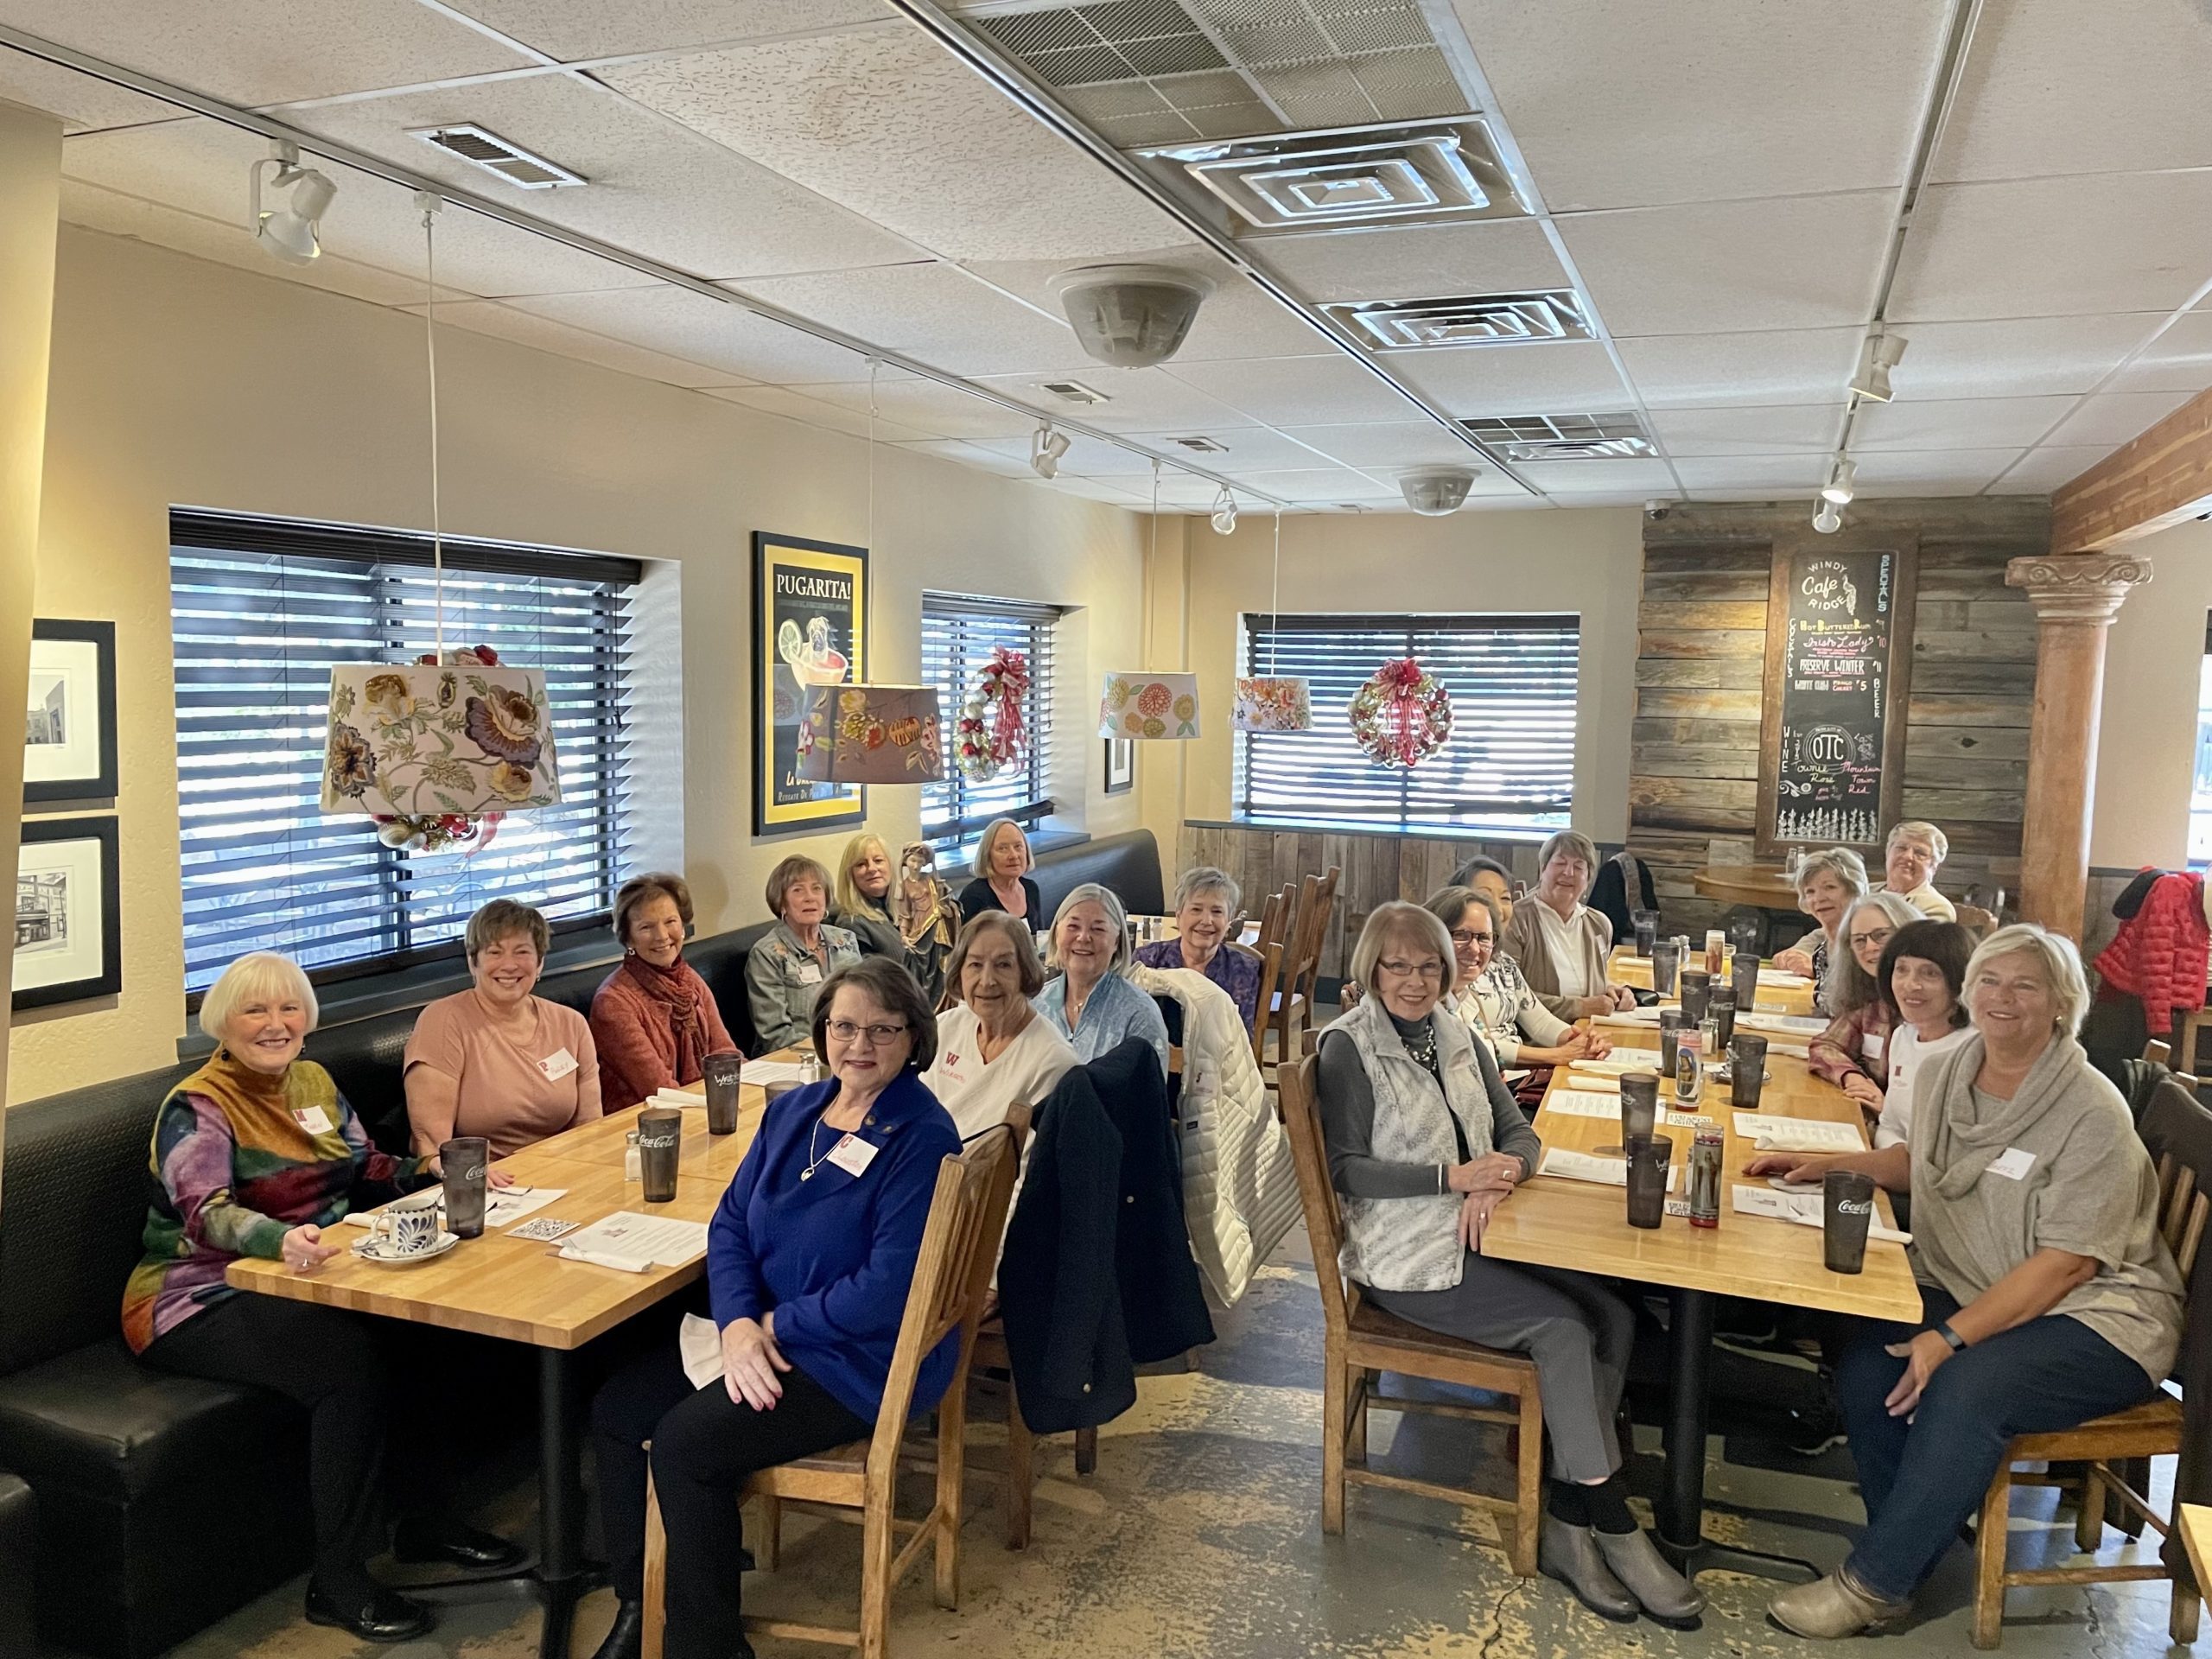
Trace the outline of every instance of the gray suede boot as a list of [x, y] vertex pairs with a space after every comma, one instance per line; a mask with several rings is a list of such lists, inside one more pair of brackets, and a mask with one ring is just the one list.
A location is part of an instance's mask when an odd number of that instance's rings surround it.
[[1607, 1567], [1591, 1529], [1570, 1525], [1547, 1513], [1543, 1519], [1540, 1536], [1539, 1567], [1544, 1574], [1565, 1583], [1586, 1607], [1610, 1621], [1625, 1623], [1636, 1620], [1639, 1604]]
[[1694, 1625], [1705, 1608], [1707, 1600], [1695, 1586], [1667, 1562], [1644, 1529], [1624, 1533], [1593, 1532], [1596, 1545], [1614, 1577], [1630, 1591], [1647, 1615], [1663, 1624], [1681, 1628]]

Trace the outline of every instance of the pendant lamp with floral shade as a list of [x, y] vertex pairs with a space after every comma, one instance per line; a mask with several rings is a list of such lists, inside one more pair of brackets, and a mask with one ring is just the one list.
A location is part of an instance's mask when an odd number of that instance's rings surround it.
[[[1310, 729], [1312, 723], [1310, 683], [1306, 677], [1256, 673], [1236, 679], [1231, 715], [1232, 729], [1241, 732], [1293, 732]], [[1279, 626], [1281, 509], [1274, 514], [1274, 553], [1270, 617], [1270, 654]]]

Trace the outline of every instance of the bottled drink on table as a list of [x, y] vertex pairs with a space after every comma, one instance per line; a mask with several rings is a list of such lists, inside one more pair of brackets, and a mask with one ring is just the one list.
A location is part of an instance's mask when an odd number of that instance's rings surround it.
[[1694, 1227], [1711, 1229], [1719, 1226], [1720, 1200], [1725, 1152], [1725, 1133], [1719, 1129], [1696, 1131], [1691, 1149], [1688, 1178], [1689, 1221]]

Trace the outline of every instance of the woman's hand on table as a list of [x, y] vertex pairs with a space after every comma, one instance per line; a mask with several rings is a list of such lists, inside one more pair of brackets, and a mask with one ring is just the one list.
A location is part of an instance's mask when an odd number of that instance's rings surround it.
[[1844, 1093], [1854, 1102], [1876, 1112], [1884, 1105], [1884, 1090], [1862, 1072], [1854, 1071], [1845, 1077], [1840, 1086]]
[[1606, 1058], [1612, 1052], [1614, 1046], [1609, 1039], [1593, 1028], [1578, 1027], [1570, 1031], [1558, 1051], [1563, 1059], [1570, 1061], [1576, 1058], [1599, 1059]]
[[321, 1230], [314, 1224], [304, 1224], [288, 1230], [280, 1240], [280, 1255], [286, 1265], [296, 1274], [312, 1274], [327, 1262], [341, 1252], [342, 1246], [321, 1243]]
[[[487, 1167], [486, 1177], [488, 1186], [494, 1190], [506, 1188], [515, 1184], [515, 1178], [511, 1173], [497, 1168]], [[425, 1159], [421, 1166], [425, 1173], [442, 1179], [442, 1154], [433, 1154]]]
[[732, 1321], [721, 1332], [721, 1351], [725, 1388], [734, 1403], [748, 1404], [757, 1410], [773, 1409], [783, 1391], [776, 1373], [792, 1370], [772, 1338], [772, 1310], [762, 1322], [743, 1318]]
[[1885, 1345], [1886, 1353], [1907, 1361], [1905, 1371], [1886, 1398], [1885, 1404], [1890, 1415], [1911, 1420], [1932, 1375], [1953, 1356], [1953, 1350], [1942, 1336], [1932, 1329], [1921, 1331], [1906, 1342]]
[[1518, 1157], [1492, 1150], [1466, 1162], [1450, 1167], [1447, 1175], [1447, 1190], [1470, 1195], [1486, 1192], [1508, 1192], [1521, 1180], [1524, 1165]]
[[1830, 1155], [1795, 1152], [1768, 1152], [1757, 1154], [1745, 1164], [1745, 1173], [1751, 1176], [1777, 1176], [1793, 1184], [1814, 1184], [1822, 1180], [1830, 1162]]
[[1481, 1252], [1482, 1241], [1492, 1215], [1506, 1196], [1506, 1192], [1496, 1188], [1467, 1192], [1462, 1202], [1457, 1222], [1458, 1238], [1462, 1248], [1478, 1255]]
[[1773, 959], [1772, 965], [1777, 971], [1803, 976], [1811, 976], [1814, 965], [1809, 955], [1793, 947], [1777, 953]]

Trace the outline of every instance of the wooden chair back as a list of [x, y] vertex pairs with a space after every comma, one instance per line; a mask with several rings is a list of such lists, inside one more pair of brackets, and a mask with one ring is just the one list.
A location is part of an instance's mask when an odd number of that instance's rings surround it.
[[1311, 1054], [1278, 1067], [1277, 1077], [1282, 1118], [1289, 1137], [1328, 1338], [1341, 1342], [1348, 1331], [1355, 1288], [1348, 1286], [1340, 1268], [1343, 1227], [1341, 1202], [1331, 1178], [1317, 1096], [1318, 1058]]
[[1341, 867], [1331, 866], [1320, 878], [1308, 877], [1301, 893], [1300, 963], [1293, 983], [1305, 1000], [1309, 1014], [1314, 1003], [1319, 963], [1325, 948], [1333, 911], [1334, 896], [1341, 874]]
[[2147, 1040], [2142, 1057], [2143, 1060], [2148, 1064], [2171, 1066], [2172, 1052], [2171, 1046], [2163, 1040], [2153, 1039]]
[[1268, 896], [1254, 950], [1261, 961], [1261, 971], [1251, 1033], [1255, 1064], [1264, 1065], [1265, 1040], [1276, 993], [1285, 986], [1284, 970], [1290, 943], [1286, 937], [1294, 896], [1288, 887]]
[[2170, 1077], [2160, 1084], [2144, 1110], [2138, 1128], [2158, 1170], [2160, 1232], [2187, 1285], [2199, 1257], [2209, 1215], [2212, 1215], [2212, 1114], [2186, 1084]]
[[1997, 930], [1998, 918], [1989, 910], [1968, 904], [1959, 904], [1955, 906], [1958, 923], [1967, 929], [1978, 940], [1985, 939]]

